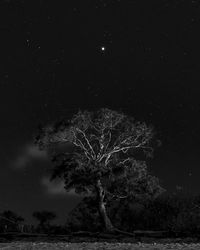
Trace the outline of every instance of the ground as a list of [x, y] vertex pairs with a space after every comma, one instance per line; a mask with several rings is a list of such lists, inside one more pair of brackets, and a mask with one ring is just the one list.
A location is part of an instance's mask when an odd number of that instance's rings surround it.
[[36, 242], [38, 243], [30, 242], [14, 242], [10, 243], [0, 243], [0, 249], [3, 250], [80, 250], [90, 250], [94, 249], [101, 250], [107, 249], [112, 250], [140, 250], [138, 249], [147, 250], [165, 250], [172, 249], [170, 250], [176, 249], [177, 250], [181, 249], [182, 250], [199, 250], [200, 248], [200, 243], [167, 243], [163, 244], [159, 243], [125, 243], [115, 243], [97, 242], [89, 243], [85, 242], [79, 243], [70, 243], [62, 242], [56, 243]]

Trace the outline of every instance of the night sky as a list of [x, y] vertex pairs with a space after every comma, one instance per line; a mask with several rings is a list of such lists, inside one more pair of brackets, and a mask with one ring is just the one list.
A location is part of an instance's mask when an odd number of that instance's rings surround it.
[[39, 0], [29, 1], [9, 0], [0, 0], [0, 112], [1, 116], [0, 143], [0, 211], [10, 209], [25, 217], [28, 222], [32, 222], [31, 215], [33, 211], [45, 209], [55, 211], [59, 217], [59, 222], [64, 222], [66, 215], [81, 199], [72, 192], [66, 195], [61, 182], [49, 183], [48, 178], [51, 164], [46, 153], [38, 150], [33, 144], [33, 139], [39, 123], [45, 124], [63, 117], [68, 117], [79, 110], [87, 109], [92, 110], [104, 107], [122, 111], [148, 124], [153, 124], [157, 133], [156, 137], [162, 141], [162, 146], [156, 149], [153, 159], [148, 160], [149, 171], [160, 178], [161, 183], [169, 192], [174, 192], [178, 189], [200, 195], [200, 184], [199, 180], [200, 172], [200, 99], [200, 0], [194, 0], [75, 0], [59, 1]]

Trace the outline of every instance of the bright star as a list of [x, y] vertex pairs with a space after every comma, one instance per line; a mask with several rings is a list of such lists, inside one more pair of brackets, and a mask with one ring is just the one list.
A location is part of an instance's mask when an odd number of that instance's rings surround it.
[[105, 47], [101, 47], [101, 50], [104, 51], [105, 51]]

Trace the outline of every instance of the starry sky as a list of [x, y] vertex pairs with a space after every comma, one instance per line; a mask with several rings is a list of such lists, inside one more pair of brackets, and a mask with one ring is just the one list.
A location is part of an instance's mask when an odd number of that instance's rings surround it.
[[40, 210], [44, 209], [54, 211], [59, 215], [59, 223], [64, 222], [67, 213], [80, 201], [80, 197], [71, 192], [67, 194], [63, 191], [63, 184], [59, 182], [50, 183], [48, 178], [51, 164], [46, 153], [38, 150], [33, 144], [33, 139], [39, 123], [46, 123], [71, 115], [81, 109], [87, 109], [91, 110], [104, 107], [123, 111], [148, 124], [153, 124], [157, 133], [157, 138], [162, 141], [162, 146], [155, 150], [154, 158], [148, 161], [149, 170], [161, 179], [161, 183], [168, 191], [173, 192], [177, 190], [198, 194], [200, 193], [199, 173], [200, 159], [200, 130], [200, 99], [200, 38], [199, 34], [200, 24], [200, 0], [194, 0], [83, 0], [54, 1], [36, 0], [32, 1], [12, 0], [0, 0], [0, 112], [1, 116], [0, 143], [0, 210], [10, 209], [15, 211], [26, 218], [28, 222], [32, 223], [31, 214], [34, 210]]

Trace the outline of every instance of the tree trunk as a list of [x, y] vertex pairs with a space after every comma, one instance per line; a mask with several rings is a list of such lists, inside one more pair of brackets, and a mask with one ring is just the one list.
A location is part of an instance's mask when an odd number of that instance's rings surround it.
[[107, 213], [104, 200], [105, 195], [104, 190], [103, 188], [100, 180], [98, 180], [96, 184], [97, 195], [98, 203], [98, 208], [99, 214], [101, 218], [104, 225], [106, 231], [109, 232], [114, 232], [115, 230], [114, 226], [113, 226], [111, 221], [108, 216]]

